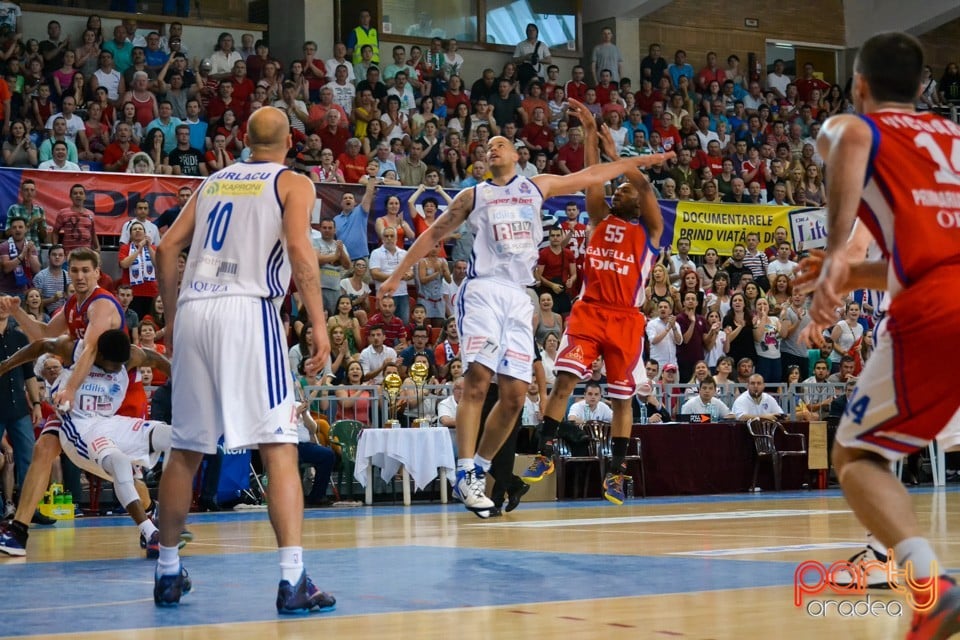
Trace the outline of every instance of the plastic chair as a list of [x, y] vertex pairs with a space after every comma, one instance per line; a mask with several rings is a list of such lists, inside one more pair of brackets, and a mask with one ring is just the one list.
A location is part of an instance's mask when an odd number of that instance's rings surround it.
[[[756, 490], [760, 463], [763, 458], [770, 458], [773, 469], [775, 491], [781, 491], [781, 480], [782, 458], [789, 456], [807, 456], [806, 441], [804, 434], [786, 432], [788, 431], [778, 421], [755, 418], [747, 422], [747, 429], [754, 441], [756, 455], [751, 490]], [[801, 450], [780, 451], [776, 448], [775, 435], [778, 430], [783, 432], [787, 437], [799, 438]]]
[[[557, 438], [555, 442], [557, 481], [560, 494], [565, 497], [567, 465], [576, 465], [578, 473], [575, 477], [573, 498], [577, 497], [576, 493], [582, 467], [587, 466], [588, 470], [596, 465], [599, 478], [598, 484], [602, 483], [605, 472], [605, 461], [600, 449], [603, 438], [599, 425], [604, 424], [593, 421], [584, 424], [581, 428], [586, 436], [587, 455], [573, 455], [568, 444], [564, 438]], [[587, 494], [591, 475], [588, 471], [584, 478], [583, 491], [584, 498]]]
[[[604, 470], [612, 471], [612, 430], [610, 423], [595, 421], [590, 421], [583, 426], [586, 430], [599, 436], [599, 452], [604, 461]], [[631, 464], [636, 464], [642, 497], [646, 498], [645, 476], [640, 437], [631, 437], [628, 446], [628, 452], [624, 459], [628, 469], [630, 469]], [[636, 484], [635, 482], [633, 495], [636, 496]], [[611, 468], [606, 468], [609, 463]]]
[[331, 445], [336, 445], [340, 450], [340, 454], [338, 467], [339, 473], [337, 485], [339, 495], [343, 496], [343, 485], [345, 481], [349, 483], [350, 494], [353, 498], [353, 480], [359, 435], [365, 426], [361, 422], [353, 420], [341, 420], [334, 423], [330, 430], [330, 437]]

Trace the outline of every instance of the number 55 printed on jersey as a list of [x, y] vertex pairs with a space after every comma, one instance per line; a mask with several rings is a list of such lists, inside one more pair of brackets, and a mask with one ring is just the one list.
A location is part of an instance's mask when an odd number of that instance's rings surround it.
[[204, 239], [203, 245], [203, 249], [211, 248], [214, 251], [218, 251], [222, 248], [232, 216], [233, 204], [230, 202], [224, 203], [218, 201], [207, 217], [207, 232]]

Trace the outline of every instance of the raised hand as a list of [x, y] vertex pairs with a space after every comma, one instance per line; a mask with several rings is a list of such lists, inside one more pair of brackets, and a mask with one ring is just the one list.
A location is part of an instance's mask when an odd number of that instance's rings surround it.
[[599, 128], [599, 135], [601, 147], [601, 151], [609, 158], [614, 159], [618, 157], [616, 146], [609, 128], [605, 123]]
[[572, 112], [575, 117], [581, 122], [585, 134], [589, 131], [593, 131], [597, 129], [596, 121], [592, 112], [582, 103], [570, 97], [569, 102], [568, 112]]
[[817, 281], [820, 277], [823, 263], [826, 253], [821, 249], [811, 249], [808, 256], [801, 260], [795, 270], [796, 276], [793, 281], [794, 290], [803, 293], [809, 293], [813, 291]]

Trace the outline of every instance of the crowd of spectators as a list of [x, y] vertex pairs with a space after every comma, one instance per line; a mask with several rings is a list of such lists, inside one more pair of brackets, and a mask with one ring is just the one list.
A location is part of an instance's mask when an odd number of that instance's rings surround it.
[[[63, 35], [59, 21], [50, 20], [43, 41], [22, 34], [19, 6], [0, 1], [0, 97], [4, 166], [190, 176], [205, 176], [249, 156], [243, 139], [248, 114], [269, 104], [287, 113], [293, 142], [287, 165], [318, 183], [360, 184], [362, 193], [344, 189], [338, 212], [314, 231], [327, 315], [324, 319], [303, 317], [294, 291], [286, 301], [292, 366], [296, 372], [315, 331], [328, 331], [334, 351], [323, 381], [346, 385], [377, 384], [392, 370], [409, 381], [408, 368], [419, 358], [431, 369], [427, 381], [454, 389], [462, 368], [451, 298], [466, 275], [473, 237], [465, 224], [407, 275], [409, 287], [390, 298], [377, 298], [377, 286], [393, 272], [410, 244], [451, 201], [448, 191], [469, 187], [490, 177], [484, 159], [489, 137], [500, 134], [517, 144], [519, 175], [568, 174], [584, 167], [583, 132], [568, 110], [568, 99], [577, 99], [609, 127], [621, 157], [675, 150], [676, 160], [652, 167], [647, 175], [662, 199], [751, 204], [826, 205], [825, 170], [814, 143], [821, 125], [831, 115], [853, 111], [846, 89], [826, 83], [809, 62], [792, 78], [778, 59], [766, 77], [752, 77], [736, 55], [708, 54], [699, 72], [678, 49], [670, 63], [653, 43], [634, 80], [624, 76], [622, 56], [608, 28], [585, 66], [576, 65], [565, 79], [533, 24], [501, 69], [481, 68], [450, 39], [429, 38], [429, 44], [382, 50], [369, 13], [326, 57], [308, 40], [299, 59], [279, 61], [265, 39], [223, 32], [209, 51], [187, 51], [181, 22], [145, 34], [131, 16], [104, 34], [99, 16], [90, 16], [82, 34]], [[767, 383], [826, 380], [797, 338], [807, 321], [804, 297], [791, 291], [796, 255], [782, 227], [771, 247], [760, 247], [757, 233], [738, 244], [691, 257], [685, 239], [663, 252], [646, 288], [648, 373], [664, 384], [700, 382], [713, 373], [716, 390], [760, 372]], [[63, 266], [70, 249], [100, 246], [82, 184], [70, 187], [71, 206], [55, 214], [56, 224], [48, 228], [32, 182], [25, 181], [18, 202], [0, 208], [0, 228], [8, 238], [0, 244], [0, 293], [18, 295], [38, 318], [58, 312], [70, 290]], [[559, 220], [544, 216], [544, 240], [536, 273], [537, 328], [549, 382], [564, 320], [579, 291], [587, 235], [584, 213], [572, 202]], [[163, 345], [163, 305], [157, 294], [152, 252], [192, 191], [185, 187], [178, 193], [179, 204], [157, 218], [146, 201], [137, 203], [120, 239], [120, 279], [104, 275], [103, 284], [119, 293], [135, 340]], [[869, 356], [873, 304], [851, 302], [828, 338], [827, 365], [850, 379]], [[918, 105], [923, 110], [960, 100], [960, 73], [952, 63], [937, 82], [928, 68]], [[370, 393], [346, 388], [323, 399], [332, 419], [351, 416], [370, 422]], [[394, 194], [375, 212], [376, 190], [392, 186], [413, 187], [406, 203]], [[671, 413], [655, 392], [648, 397], [647, 415]], [[424, 411], [424, 399], [410, 396], [408, 383], [402, 401]], [[596, 363], [592, 380], [604, 382], [602, 362]], [[825, 411], [819, 401], [806, 403], [802, 410]], [[375, 228], [380, 242], [368, 243], [368, 227]]]

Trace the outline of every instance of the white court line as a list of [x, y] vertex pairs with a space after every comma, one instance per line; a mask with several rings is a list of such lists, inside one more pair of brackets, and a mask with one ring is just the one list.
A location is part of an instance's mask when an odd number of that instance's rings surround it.
[[477, 523], [464, 526], [471, 527], [549, 528], [558, 528], [588, 526], [602, 526], [622, 524], [724, 520], [755, 519], [787, 517], [801, 517], [819, 515], [850, 514], [849, 510], [782, 510], [729, 511], [698, 513], [597, 518], [581, 519], [524, 521], [512, 522]]
[[791, 552], [826, 550], [852, 548], [863, 548], [864, 541], [839, 541], [841, 542], [818, 543], [756, 547], [750, 547], [677, 552], [671, 552], [666, 555], [704, 557], [721, 557], [743, 555], [766, 554], [777, 554]]

